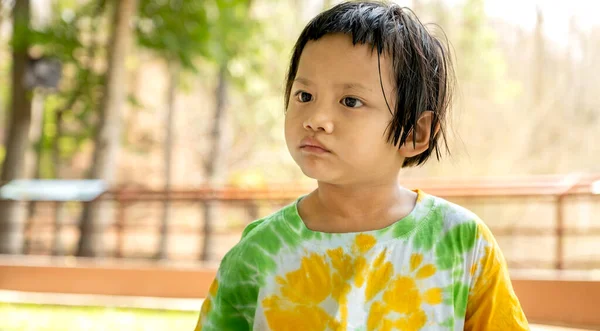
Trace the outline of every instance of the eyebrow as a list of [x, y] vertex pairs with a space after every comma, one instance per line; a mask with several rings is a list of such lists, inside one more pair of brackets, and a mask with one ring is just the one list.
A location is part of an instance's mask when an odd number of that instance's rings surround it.
[[[333, 85], [336, 87], [340, 87], [344, 89], [361, 89], [367, 91], [372, 92], [372, 88], [368, 88], [364, 85], [359, 83], [353, 82], [351, 83], [340, 83]], [[302, 77], [296, 77], [293, 81], [307, 86], [314, 85], [315, 85], [312, 81], [306, 78]]]

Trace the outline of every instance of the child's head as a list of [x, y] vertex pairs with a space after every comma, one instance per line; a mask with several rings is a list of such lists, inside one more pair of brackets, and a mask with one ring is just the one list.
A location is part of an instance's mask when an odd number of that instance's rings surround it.
[[[430, 34], [413, 13], [396, 5], [371, 2], [349, 2], [338, 5], [314, 18], [304, 29], [295, 45], [287, 77], [285, 97], [286, 115], [286, 139], [290, 152], [305, 174], [315, 179], [340, 183], [361, 180], [375, 181], [374, 176], [396, 176], [399, 168], [424, 164], [434, 152], [439, 159], [441, 146], [446, 146], [445, 120], [451, 97], [453, 71], [447, 49], [441, 41]], [[326, 152], [309, 146], [319, 144], [326, 148]]]

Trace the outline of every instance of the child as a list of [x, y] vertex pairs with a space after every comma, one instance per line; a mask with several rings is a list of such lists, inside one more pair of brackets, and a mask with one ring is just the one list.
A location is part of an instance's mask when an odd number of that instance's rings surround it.
[[410, 191], [398, 185], [399, 169], [424, 164], [433, 153], [439, 158], [441, 142], [445, 144], [444, 125], [451, 94], [452, 69], [447, 50], [440, 41], [432, 36], [411, 12], [396, 5], [367, 2], [342, 3], [317, 16], [305, 27], [295, 46], [288, 72], [285, 99], [285, 138], [292, 157], [306, 175], [319, 181], [317, 189], [274, 214], [252, 223], [244, 230], [241, 241], [225, 256], [202, 308], [196, 330], [304, 330], [528, 330], [527, 322], [511, 284], [503, 255], [488, 228], [472, 213], [456, 205], [418, 190]]

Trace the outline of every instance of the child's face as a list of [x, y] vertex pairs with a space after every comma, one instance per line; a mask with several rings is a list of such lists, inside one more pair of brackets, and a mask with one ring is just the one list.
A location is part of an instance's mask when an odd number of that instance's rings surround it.
[[[315, 41], [308, 42], [302, 52], [295, 80], [292, 87], [285, 123], [285, 135], [288, 148], [293, 158], [306, 176], [331, 184], [348, 184], [375, 183], [387, 180], [395, 180], [404, 159], [401, 150], [386, 141], [386, 129], [392, 118], [382, 92], [377, 60], [377, 52], [371, 52], [371, 47], [367, 45], [353, 45], [350, 37], [342, 34], [332, 34]], [[395, 97], [391, 66], [388, 58], [382, 54], [380, 58], [381, 64], [381, 78], [389, 106], [394, 109]], [[327, 150], [311, 147], [319, 144]]]

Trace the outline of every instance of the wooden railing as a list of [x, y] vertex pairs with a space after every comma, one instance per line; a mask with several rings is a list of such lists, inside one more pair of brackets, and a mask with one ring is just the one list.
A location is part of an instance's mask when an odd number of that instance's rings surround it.
[[[419, 188], [428, 193], [451, 200], [470, 201], [489, 203], [495, 199], [503, 199], [503, 203], [525, 199], [542, 199], [552, 205], [554, 210], [554, 226], [550, 228], [541, 228], [534, 226], [522, 226], [516, 231], [511, 228], [491, 226], [495, 236], [507, 236], [516, 235], [533, 237], [552, 235], [556, 238], [554, 268], [565, 269], [564, 251], [566, 235], [579, 237], [600, 236], [600, 214], [593, 215], [593, 226], [582, 229], [566, 226], [565, 215], [565, 200], [584, 197], [596, 204], [600, 201], [600, 194], [593, 189], [600, 182], [600, 175], [570, 175], [568, 176], [553, 176], [494, 178], [448, 179], [401, 179], [403, 186], [411, 188]], [[196, 205], [200, 208], [206, 204], [216, 202], [226, 206], [243, 206], [248, 216], [247, 222], [262, 216], [258, 211], [258, 204], [270, 204], [276, 209], [311, 191], [315, 187], [287, 183], [263, 188], [207, 187], [166, 192], [157, 190], [121, 188], [107, 192], [99, 197], [100, 201], [109, 202], [114, 212], [114, 220], [107, 226], [107, 230], [115, 231], [116, 245], [112, 255], [119, 257], [125, 257], [124, 248], [126, 232], [158, 229], [159, 224], [150, 224], [147, 217], [141, 222], [134, 220], [130, 214], [134, 206], [155, 204], [166, 201], [172, 201], [175, 210], [180, 204]], [[38, 233], [53, 233], [52, 238], [68, 227], [76, 230], [78, 217], [72, 217], [70, 221], [58, 222], [53, 218], [56, 213], [49, 211], [62, 206], [62, 202], [52, 202], [53, 206], [44, 213], [38, 213], [28, 221], [28, 235], [31, 241]], [[197, 225], [200, 221], [171, 227], [171, 234], [194, 233], [199, 236], [204, 235]], [[51, 254], [51, 240], [37, 240], [42, 243], [36, 248], [30, 245], [29, 252], [35, 254]], [[242, 229], [235, 227], [218, 231], [208, 235], [219, 235], [238, 232]]]

